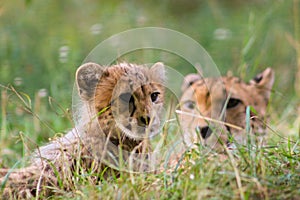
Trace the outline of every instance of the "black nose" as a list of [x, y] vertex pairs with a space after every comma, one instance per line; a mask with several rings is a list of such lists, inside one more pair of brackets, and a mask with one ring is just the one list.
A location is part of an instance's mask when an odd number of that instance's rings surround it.
[[139, 120], [141, 126], [145, 126], [149, 125], [150, 121], [150, 117], [148, 116], [143, 117], [145, 116], [141, 116]]
[[201, 137], [204, 139], [209, 138], [212, 133], [212, 131], [208, 126], [202, 127], [199, 126], [195, 129], [200, 130]]

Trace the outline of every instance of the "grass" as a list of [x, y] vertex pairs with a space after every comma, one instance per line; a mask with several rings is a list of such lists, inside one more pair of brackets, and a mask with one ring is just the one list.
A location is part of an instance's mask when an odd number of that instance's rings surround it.
[[[38, 146], [47, 143], [49, 138], [61, 135], [73, 126], [71, 118], [71, 98], [75, 71], [87, 55], [97, 44], [113, 34], [132, 28], [147, 26], [159, 26], [173, 29], [189, 35], [200, 43], [210, 53], [223, 75], [229, 70], [247, 80], [269, 65], [275, 70], [276, 80], [268, 112], [270, 116], [267, 141], [269, 146], [254, 148], [251, 144], [238, 152], [227, 152], [227, 160], [217, 153], [203, 156], [201, 148], [186, 152], [177, 168], [156, 174], [130, 174], [122, 173], [120, 178], [105, 180], [96, 186], [89, 181], [89, 177], [84, 177], [78, 174], [78, 180], [69, 193], [63, 190], [53, 199], [85, 199], [99, 196], [104, 199], [196, 199], [300, 199], [300, 158], [299, 139], [300, 135], [299, 90], [299, 51], [299, 12], [300, 4], [299, 0], [281, 1], [277, 0], [253, 1], [247, 3], [241, 0], [227, 1], [174, 0], [141, 2], [137, 1], [121, 1], [115, 0], [102, 3], [92, 0], [87, 3], [76, 1], [39, 1], [33, 0], [21, 2], [13, 0], [0, 2], [0, 48], [1, 132], [0, 167], [11, 167]], [[133, 53], [125, 57], [128, 61], [141, 63], [161, 60], [184, 75], [194, 71], [185, 60], [152, 51]], [[227, 39], [218, 39], [218, 30], [227, 30]], [[100, 34], [93, 34], [90, 27], [100, 27]]]

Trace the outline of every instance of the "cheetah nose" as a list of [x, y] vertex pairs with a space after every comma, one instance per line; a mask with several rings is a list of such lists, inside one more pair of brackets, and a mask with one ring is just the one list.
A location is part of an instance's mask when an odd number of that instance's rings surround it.
[[144, 126], [148, 126], [150, 122], [150, 117], [148, 116], [141, 116], [139, 120], [140, 124], [140, 125]]
[[201, 136], [203, 139], [207, 139], [212, 134], [212, 130], [207, 126], [203, 127], [198, 126], [197, 125], [196, 130], [198, 130], [199, 133], [200, 131]]

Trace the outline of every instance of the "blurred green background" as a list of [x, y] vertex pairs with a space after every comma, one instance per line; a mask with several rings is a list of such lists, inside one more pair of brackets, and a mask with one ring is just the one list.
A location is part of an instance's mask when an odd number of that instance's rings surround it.
[[[294, 130], [295, 126], [294, 122], [297, 115], [296, 108], [299, 101], [295, 90], [297, 66], [297, 40], [299, 46], [299, 0], [254, 0], [250, 1], [238, 0], [164, 0], [142, 1], [134, 0], [128, 1], [112, 0], [108, 1], [52, 0], [5, 0], [0, 2], [0, 81], [2, 93], [1, 105], [1, 133], [2, 141], [10, 141], [7, 146], [14, 146], [16, 139], [23, 140], [19, 133], [26, 135], [25, 139], [34, 141], [46, 138], [73, 126], [70, 118], [71, 100], [75, 71], [92, 49], [102, 41], [112, 35], [129, 29], [148, 26], [169, 28], [183, 33], [191, 37], [200, 43], [212, 57], [223, 75], [229, 70], [247, 80], [267, 67], [271, 66], [276, 71], [276, 80], [272, 100], [272, 118], [276, 125], [281, 125], [282, 121], [289, 121], [288, 128]], [[193, 72], [185, 70], [183, 61], [168, 61], [174, 67], [184, 73]], [[143, 62], [142, 58], [134, 57], [127, 62]], [[20, 96], [15, 92], [3, 87], [12, 85]], [[163, 56], [156, 59], [164, 61]], [[31, 111], [37, 116], [32, 117]]]

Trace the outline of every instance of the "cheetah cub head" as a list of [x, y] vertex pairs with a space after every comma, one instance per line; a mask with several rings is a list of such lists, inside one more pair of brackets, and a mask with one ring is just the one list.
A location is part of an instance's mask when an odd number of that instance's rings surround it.
[[183, 94], [180, 101], [181, 109], [185, 114], [180, 115], [181, 122], [184, 132], [184, 138], [187, 143], [201, 142], [207, 145], [217, 147], [220, 141], [229, 147], [233, 146], [232, 137], [240, 144], [245, 144], [247, 140], [247, 135], [245, 130], [246, 126], [246, 110], [249, 105], [256, 111], [250, 112], [250, 117], [251, 133], [258, 135], [264, 135], [265, 131], [265, 127], [264, 123], [266, 116], [266, 112], [269, 99], [274, 80], [274, 72], [271, 68], [267, 68], [247, 83], [237, 77], [231, 76], [226, 76], [218, 78], [203, 78], [197, 74], [190, 74], [185, 77], [185, 81], [182, 86]]
[[161, 113], [164, 101], [164, 89], [163, 85], [166, 78], [164, 65], [159, 62], [148, 68], [144, 66], [126, 63], [119, 64], [108, 67], [104, 67], [94, 63], [87, 63], [81, 66], [77, 71], [76, 78], [79, 95], [81, 98], [97, 116], [100, 127], [105, 135], [112, 141], [118, 145], [120, 143], [131, 146], [145, 138], [153, 136], [158, 132], [161, 125]]

